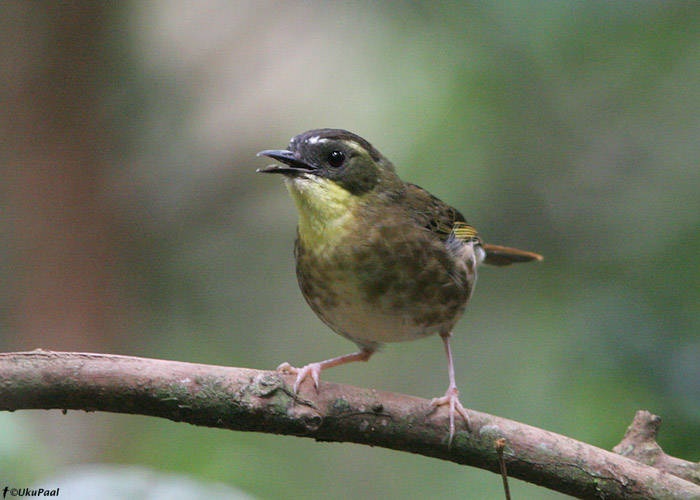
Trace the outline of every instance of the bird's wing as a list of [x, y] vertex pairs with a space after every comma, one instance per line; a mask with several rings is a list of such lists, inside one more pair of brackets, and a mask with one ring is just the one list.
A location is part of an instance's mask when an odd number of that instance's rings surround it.
[[442, 241], [451, 244], [457, 241], [461, 242], [472, 241], [480, 243], [480, 239], [476, 230], [468, 224], [463, 215], [456, 209], [448, 205], [419, 186], [409, 183], [405, 183], [406, 191], [405, 203], [416, 222], [429, 230]]
[[412, 217], [422, 226], [428, 229], [450, 248], [457, 248], [463, 243], [471, 241], [483, 248], [485, 255], [483, 263], [498, 266], [505, 266], [516, 263], [543, 260], [542, 256], [538, 254], [513, 248], [487, 244], [483, 243], [476, 230], [469, 224], [461, 213], [420, 187], [410, 183], [405, 183], [406, 191], [406, 204], [409, 208]]

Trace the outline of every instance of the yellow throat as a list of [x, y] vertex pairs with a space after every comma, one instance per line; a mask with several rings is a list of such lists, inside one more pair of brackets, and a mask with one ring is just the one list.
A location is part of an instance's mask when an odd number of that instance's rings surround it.
[[353, 195], [334, 182], [326, 179], [315, 177], [298, 177], [286, 179], [286, 185], [293, 199], [299, 214], [299, 221], [298, 225], [299, 237], [307, 249], [313, 251], [319, 251], [328, 245], [335, 243], [339, 237], [347, 234], [348, 225], [352, 220], [353, 209], [360, 203], [362, 197]]

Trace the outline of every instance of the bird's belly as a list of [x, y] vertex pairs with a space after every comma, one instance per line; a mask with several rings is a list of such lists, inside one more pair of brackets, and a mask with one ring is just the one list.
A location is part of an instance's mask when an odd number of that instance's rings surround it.
[[381, 308], [374, 304], [349, 300], [347, 298], [336, 306], [318, 313], [320, 318], [335, 331], [353, 341], [360, 343], [379, 343], [396, 342], [412, 340], [437, 333], [442, 330], [442, 323], [436, 322], [427, 324], [418, 322], [415, 316], [409, 312], [405, 312]]
[[302, 293], [314, 312], [334, 331], [359, 344], [407, 341], [438, 333], [448, 333], [463, 312], [473, 285], [475, 275], [459, 263], [434, 258], [424, 259], [425, 252], [417, 252], [412, 255], [379, 251], [382, 259], [377, 259], [377, 250], [365, 257], [361, 252], [345, 252], [333, 259], [321, 259], [298, 248], [297, 274]]

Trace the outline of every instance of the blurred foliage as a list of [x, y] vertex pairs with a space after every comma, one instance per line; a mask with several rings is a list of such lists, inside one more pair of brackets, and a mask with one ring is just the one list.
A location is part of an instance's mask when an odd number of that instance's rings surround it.
[[255, 500], [253, 497], [235, 488], [218, 483], [192, 479], [184, 475], [162, 473], [141, 467], [104, 465], [91, 465], [67, 470], [61, 475], [47, 478], [33, 487], [48, 489], [59, 488], [59, 496], [76, 500], [188, 500], [199, 498], [211, 500]]
[[[270, 369], [285, 360], [298, 365], [352, 351], [353, 346], [327, 329], [305, 305], [294, 279], [292, 245], [296, 215], [280, 180], [254, 175], [266, 161], [255, 157], [258, 150], [284, 147], [291, 136], [311, 128], [342, 127], [364, 136], [395, 163], [403, 178], [417, 183], [460, 209], [488, 241], [544, 253], [545, 262], [511, 269], [482, 269], [476, 293], [455, 332], [456, 371], [465, 406], [546, 428], [610, 450], [618, 442], [637, 409], [648, 409], [664, 418], [660, 443], [669, 454], [700, 461], [700, 265], [700, 167], [700, 5], [690, 2], [310, 2], [147, 1], [117, 4], [103, 28], [96, 106], [109, 125], [109, 146], [100, 154], [108, 166], [99, 173], [99, 188], [124, 235], [118, 249], [122, 272], [117, 282], [128, 299], [127, 328], [115, 341], [120, 353]], [[450, 498], [500, 498], [500, 478], [490, 473], [380, 449], [273, 436], [234, 433], [130, 416], [52, 416], [48, 432], [35, 411], [0, 416], [0, 426], [13, 439], [0, 441], [0, 468], [7, 483], [39, 481], [84, 461], [134, 464], [229, 484], [260, 498]], [[369, 363], [324, 372], [326, 379], [429, 397], [443, 393], [448, 379], [439, 340], [434, 339], [388, 346]], [[0, 239], [2, 317], [13, 308], [12, 221], [5, 219]], [[517, 498], [563, 498], [522, 482], [512, 486]], [[2, 322], [4, 344], [31, 349], [9, 322]], [[79, 435], [95, 428], [102, 433], [68, 445], [53, 435], [67, 430]], [[16, 153], [1, 146], [0, 161]]]

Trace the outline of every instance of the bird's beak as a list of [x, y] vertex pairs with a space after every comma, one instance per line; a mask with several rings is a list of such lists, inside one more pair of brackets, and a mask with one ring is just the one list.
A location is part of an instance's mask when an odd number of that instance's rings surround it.
[[314, 167], [298, 159], [292, 151], [286, 150], [266, 150], [258, 153], [257, 156], [266, 156], [274, 159], [284, 164], [285, 165], [272, 165], [262, 168], [257, 169], [257, 172], [264, 173], [277, 173], [291, 175], [308, 172], [315, 170]]

